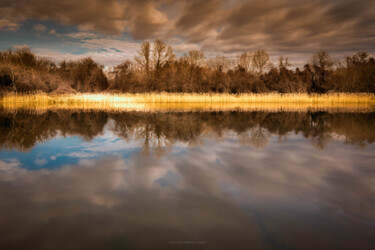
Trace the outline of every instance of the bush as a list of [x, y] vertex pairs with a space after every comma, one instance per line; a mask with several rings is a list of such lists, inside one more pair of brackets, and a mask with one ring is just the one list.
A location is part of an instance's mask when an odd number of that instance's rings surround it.
[[97, 92], [101, 91], [106, 90], [108, 86], [108, 82], [107, 78], [104, 73], [102, 67], [100, 66], [90, 58], [85, 58], [75, 62], [67, 62], [63, 61], [60, 65], [60, 67], [58, 70], [60, 76], [67, 80], [72, 82], [71, 87], [77, 91], [86, 92]]

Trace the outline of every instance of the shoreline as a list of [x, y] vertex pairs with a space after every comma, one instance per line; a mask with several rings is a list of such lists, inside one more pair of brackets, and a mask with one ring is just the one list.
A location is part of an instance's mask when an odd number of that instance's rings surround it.
[[228, 94], [196, 94], [174, 93], [119, 94], [102, 93], [94, 94], [65, 94], [55, 95], [39, 93], [37, 94], [8, 94], [0, 97], [0, 108], [7, 110], [12, 110], [21, 109], [42, 111], [51, 109], [70, 110], [122, 111], [140, 111], [149, 112], [155, 111], [166, 112], [175, 111], [179, 112], [192, 111], [267, 111], [271, 112], [286, 111], [290, 111], [294, 112], [299, 111], [356, 112], [374, 112], [375, 108], [375, 94], [366, 93], [360, 94], [337, 93], [327, 94], [279, 94], [275, 93], [259, 94], [242, 94], [238, 95]]
[[44, 93], [28, 94], [23, 94], [11, 93], [0, 96], [0, 103], [13, 103], [17, 102], [26, 103], [77, 103], [81, 102], [86, 103], [171, 103], [320, 103], [375, 103], [375, 94], [371, 93], [336, 93], [324, 94], [292, 93], [280, 94], [282, 93], [264, 93], [258, 94], [254, 93], [246, 94], [192, 93], [144, 93], [140, 94], [122, 93], [119, 94], [102, 92], [104, 93], [85, 93], [63, 94], [48, 94]]

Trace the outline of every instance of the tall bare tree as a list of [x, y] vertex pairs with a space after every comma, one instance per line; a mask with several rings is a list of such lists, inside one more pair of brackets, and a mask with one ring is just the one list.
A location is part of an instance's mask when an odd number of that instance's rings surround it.
[[252, 53], [250, 52], [242, 52], [238, 57], [238, 65], [239, 65], [247, 71], [251, 71], [252, 63]]
[[146, 76], [149, 76], [149, 73], [151, 65], [151, 53], [150, 44], [147, 40], [146, 42], [142, 43], [140, 50], [138, 52], [138, 56], [134, 58], [137, 63], [142, 69], [145, 72]]
[[153, 47], [153, 62], [155, 71], [157, 72], [167, 63], [165, 62], [171, 61], [175, 59], [175, 56], [171, 47], [165, 43], [160, 39], [156, 39], [154, 42]]
[[254, 67], [258, 72], [260, 74], [262, 74], [265, 69], [269, 64], [269, 54], [264, 50], [258, 50], [254, 52], [253, 51], [252, 59], [252, 63]]
[[291, 66], [290, 61], [289, 63], [289, 58], [288, 57], [280, 56], [279, 59], [279, 68], [280, 70], [284, 68], [289, 68], [287, 67]]
[[323, 70], [327, 70], [331, 69], [334, 63], [332, 58], [331, 57], [326, 51], [322, 50], [312, 56], [312, 61], [313, 65], [318, 66]]
[[187, 55], [187, 57], [189, 64], [196, 66], [203, 66], [205, 60], [205, 56], [203, 51], [195, 50], [190, 50]]
[[224, 56], [218, 56], [217, 54], [217, 56], [208, 60], [208, 66], [216, 70], [221, 69], [221, 70], [226, 71], [231, 67], [232, 63], [230, 59]]

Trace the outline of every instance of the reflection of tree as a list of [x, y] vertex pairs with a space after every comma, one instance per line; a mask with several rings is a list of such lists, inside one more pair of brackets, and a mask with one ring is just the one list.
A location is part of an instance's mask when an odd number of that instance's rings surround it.
[[360, 147], [364, 147], [367, 143], [371, 143], [375, 141], [375, 112], [371, 113], [366, 113], [358, 115], [354, 113], [344, 114], [336, 114], [334, 119], [331, 120], [332, 131], [339, 135], [345, 135], [345, 142], [349, 144], [353, 144]]
[[19, 150], [23, 151], [27, 150], [31, 148], [38, 142], [42, 142], [49, 139], [57, 134], [57, 129], [56, 131], [55, 126], [54, 119], [50, 116], [54, 116], [49, 112], [41, 114], [31, 114], [26, 112], [20, 111], [18, 112], [16, 111], [11, 113], [1, 113], [0, 120], [0, 143], [1, 147], [10, 148], [10, 149], [15, 148]]
[[70, 113], [64, 113], [62, 118], [65, 122], [60, 124], [59, 128], [61, 132], [64, 136], [67, 134], [71, 135], [72, 134], [82, 135], [85, 140], [91, 140], [95, 137], [102, 132], [104, 127], [107, 122], [107, 113], [103, 112], [76, 112]]
[[171, 142], [167, 137], [165, 133], [166, 129], [164, 126], [169, 124], [160, 119], [156, 119], [157, 115], [150, 113], [146, 116], [142, 115], [142, 113], [130, 112], [131, 113], [115, 114], [111, 117], [115, 120], [115, 124], [113, 130], [116, 135], [125, 139], [134, 139], [138, 140], [143, 141], [142, 145], [143, 151], [147, 156], [150, 152], [150, 148], [154, 148], [156, 154], [161, 156], [165, 153], [164, 148], [169, 146]]
[[263, 128], [259, 126], [256, 127], [252, 129], [251, 138], [251, 144], [258, 149], [262, 149], [263, 148], [268, 144], [268, 140], [269, 134], [268, 130]]
[[91, 140], [102, 132], [109, 117], [113, 122], [112, 131], [119, 137], [128, 140], [134, 139], [142, 142], [143, 151], [147, 154], [152, 152], [160, 156], [164, 154], [169, 147], [178, 141], [185, 143], [191, 146], [199, 144], [205, 136], [210, 135], [220, 138], [229, 131], [235, 132], [238, 136], [239, 141], [243, 144], [252, 145], [257, 148], [264, 148], [268, 143], [268, 139], [271, 134], [285, 136], [292, 131], [302, 134], [305, 138], [309, 138], [317, 148], [324, 148], [330, 140], [333, 134], [343, 137], [346, 143], [362, 146], [375, 141], [375, 113], [342, 113], [310, 112], [305, 113], [297, 112], [279, 112], [275, 113], [257, 112], [200, 112], [166, 113], [126, 112], [121, 113], [62, 111], [51, 111], [40, 113], [21, 111], [8, 112], [0, 111], [0, 144], [2, 148], [15, 148], [21, 150], [27, 150], [33, 147], [36, 143], [45, 141], [59, 133], [63, 135], [78, 135], [87, 140]]
[[143, 141], [143, 146], [142, 144], [143, 152], [147, 155], [149, 155], [150, 151], [150, 146], [155, 149], [155, 154], [159, 156], [161, 156], [165, 154], [164, 148], [170, 144], [170, 143], [166, 137], [160, 130], [154, 128], [153, 129], [151, 124], [147, 124], [144, 126], [138, 127], [135, 131], [136, 139], [144, 140]]
[[[252, 145], [258, 148], [262, 148], [267, 145], [270, 134], [274, 134], [279, 136], [283, 136], [292, 131], [296, 133], [302, 133], [303, 136], [312, 140], [318, 148], [324, 148], [329, 141], [332, 133], [345, 136], [346, 142], [358, 144], [366, 142], [370, 143], [375, 141], [375, 117], [373, 113], [366, 114], [356, 113], [343, 113], [309, 112], [305, 113], [299, 112], [279, 112], [275, 113], [259, 112], [210, 112], [162, 113], [149, 113], [135, 112], [123, 113], [119, 115], [110, 116], [115, 122], [115, 133], [121, 136], [124, 126], [128, 132], [123, 138], [127, 138], [132, 132], [132, 127], [140, 128], [149, 125], [146, 129], [147, 133], [137, 134], [145, 140], [145, 147], [150, 147], [153, 145], [171, 145], [176, 141], [180, 141], [191, 145], [195, 145], [201, 141], [201, 137], [205, 133], [215, 134], [218, 137], [222, 137], [224, 132], [230, 130], [236, 132], [243, 143]], [[126, 117], [125, 120], [120, 117]], [[117, 131], [116, 128], [122, 128]], [[121, 121], [121, 125], [117, 124]], [[163, 147], [158, 146], [159, 149]]]
[[11, 113], [9, 112], [0, 112], [0, 146], [6, 148], [15, 148], [22, 151], [31, 149], [36, 144], [47, 140], [57, 135], [59, 131], [63, 136], [76, 134], [81, 136], [87, 140], [91, 140], [103, 131], [104, 126], [107, 122], [107, 114], [103, 112], [54, 112], [50, 111], [43, 113], [32, 113], [20, 110], [20, 111]]
[[312, 141], [313, 145], [314, 145], [319, 149], [324, 149], [328, 143], [331, 139], [332, 138], [330, 134], [326, 133], [324, 133], [316, 137], [313, 137], [311, 141]]
[[312, 142], [317, 148], [322, 149], [327, 145], [331, 138], [329, 131], [331, 131], [331, 123], [330, 125], [331, 116], [326, 116], [329, 114], [325, 113], [315, 113], [311, 114], [310, 122], [310, 126], [307, 132], [304, 134], [308, 136], [305, 137], [310, 137], [312, 138]]
[[268, 139], [270, 135], [269, 131], [267, 129], [263, 128], [258, 125], [245, 131], [238, 134], [240, 143], [244, 145], [251, 145], [258, 149], [262, 149], [267, 146], [268, 142]]

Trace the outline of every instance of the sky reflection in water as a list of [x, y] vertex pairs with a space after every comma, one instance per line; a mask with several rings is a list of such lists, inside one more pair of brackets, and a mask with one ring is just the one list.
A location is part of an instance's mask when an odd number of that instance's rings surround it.
[[233, 112], [201, 113], [101, 113], [56, 111], [39, 114], [1, 112], [0, 193], [0, 249], [123, 249], [127, 248], [184, 249], [369, 249], [375, 247], [375, 176], [374, 113], [353, 114], [345, 113], [249, 113]]

